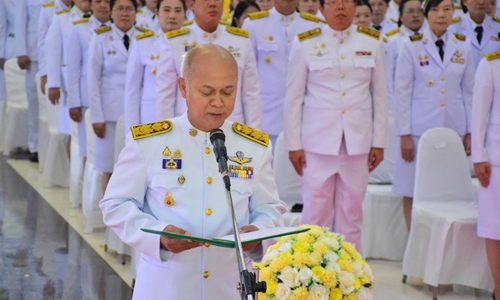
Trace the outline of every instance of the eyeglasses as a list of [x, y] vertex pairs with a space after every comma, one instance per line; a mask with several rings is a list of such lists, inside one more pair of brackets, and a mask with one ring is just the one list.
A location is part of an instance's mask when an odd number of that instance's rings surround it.
[[338, 1], [340, 0], [335, 0], [333, 1], [325, 2], [326, 5], [329, 5], [333, 7], [340, 7], [341, 5], [345, 7], [346, 6], [353, 4], [354, 4], [354, 0], [346, 0]]
[[113, 11], [115, 11], [121, 14], [123, 13], [132, 14], [130, 13], [135, 12], [135, 8], [130, 6], [126, 7], [119, 7], [113, 8]]
[[422, 9], [420, 8], [416, 9], [412, 9], [404, 10], [403, 12], [404, 14], [408, 14], [412, 15], [415, 14], [419, 14], [423, 13]]

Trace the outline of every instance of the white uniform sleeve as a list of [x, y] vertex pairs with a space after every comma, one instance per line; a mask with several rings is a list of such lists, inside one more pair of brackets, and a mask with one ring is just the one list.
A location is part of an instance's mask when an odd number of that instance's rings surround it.
[[262, 111], [260, 99], [260, 87], [255, 55], [253, 49], [251, 41], [246, 40], [246, 52], [245, 63], [243, 67], [241, 85], [242, 83], [241, 92], [241, 98], [243, 109], [244, 118], [246, 124], [255, 128], [261, 129], [261, 125]]
[[141, 56], [139, 42], [135, 42], [131, 48], [127, 65], [125, 88], [124, 110], [125, 124], [125, 128], [128, 128], [132, 125], [140, 123], [140, 112], [141, 92], [143, 84], [145, 67], [141, 60]]
[[471, 144], [472, 162], [484, 162], [489, 161], [488, 154], [485, 145], [486, 133], [489, 120], [490, 111], [492, 104], [494, 93], [494, 80], [491, 65], [484, 57], [479, 64], [476, 71], [475, 83], [473, 93], [471, 124]]
[[292, 45], [289, 56], [288, 63], [287, 86], [285, 98], [285, 105], [284, 109], [286, 113], [284, 117], [285, 123], [284, 131], [287, 151], [303, 150], [301, 137], [302, 125], [302, 108], [304, 101], [304, 97], [306, 89], [308, 76], [308, 68], [306, 59], [299, 40], [295, 38]]
[[46, 64], [45, 47], [45, 42], [47, 33], [50, 26], [51, 19], [51, 15], [49, 13], [50, 10], [46, 8], [47, 9], [43, 9], [40, 13], [38, 29], [38, 38], [37, 42], [38, 48], [38, 52], [39, 72], [40, 76], [47, 76]]
[[103, 63], [103, 54], [101, 42], [99, 37], [97, 34], [93, 34], [89, 45], [87, 65], [87, 83], [89, 102], [89, 107], [91, 110], [91, 123], [103, 123], [105, 122], [101, 98], [101, 79], [102, 75]]
[[6, 52], [5, 54], [6, 48], [6, 41], [8, 33], [7, 30], [7, 16], [6, 7], [4, 1], [0, 1], [0, 58], [6, 58]]
[[46, 58], [47, 88], [61, 88], [61, 73], [63, 49], [63, 44], [60, 23], [61, 19], [56, 15], [55, 15], [52, 20], [51, 24], [48, 30], [45, 41], [45, 53], [47, 53]]
[[28, 13], [27, 0], [18, 0], [16, 5], [15, 28], [15, 43], [16, 55], [19, 56], [28, 55], [27, 48], [27, 39]]
[[383, 44], [379, 42], [377, 54], [375, 61], [375, 67], [372, 72], [371, 81], [371, 89], [373, 108], [373, 134], [372, 147], [379, 148], [383, 148], [387, 147], [388, 141], [388, 112], [387, 103], [388, 105], [387, 96], [386, 76], [385, 67], [385, 50]]
[[82, 46], [80, 42], [79, 29], [74, 25], [68, 37], [66, 44], [65, 42], [66, 64], [67, 72], [66, 76], [69, 108], [81, 107], [82, 105], [80, 89], [80, 79], [82, 75], [82, 69], [83, 55]]
[[180, 75], [177, 72], [175, 64], [174, 55], [168, 40], [164, 40], [160, 54], [160, 58], [158, 63], [156, 79], [157, 97], [156, 108], [158, 120], [174, 118], [175, 114], [176, 101], [183, 101], [183, 99], [177, 99], [177, 80]]
[[411, 100], [413, 91], [414, 79], [414, 72], [411, 54], [411, 43], [409, 40], [404, 43], [397, 59], [395, 77], [395, 96], [397, 100], [395, 110], [395, 115], [397, 131], [398, 136], [411, 134]]
[[471, 44], [468, 42], [466, 42], [468, 49], [468, 55], [466, 63], [467, 63], [465, 71], [464, 76], [461, 83], [462, 93], [462, 97], [464, 101], [466, 116], [466, 133], [471, 133], [471, 118], [472, 102], [474, 82], [475, 70], [475, 66], [472, 49], [471, 48]]

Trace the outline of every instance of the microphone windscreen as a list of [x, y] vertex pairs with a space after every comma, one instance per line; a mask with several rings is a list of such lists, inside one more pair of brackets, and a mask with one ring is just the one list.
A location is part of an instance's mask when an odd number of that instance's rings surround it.
[[220, 129], [215, 129], [210, 132], [210, 140], [212, 144], [213, 144], [215, 140], [220, 140], [225, 141], [225, 136], [224, 132]]

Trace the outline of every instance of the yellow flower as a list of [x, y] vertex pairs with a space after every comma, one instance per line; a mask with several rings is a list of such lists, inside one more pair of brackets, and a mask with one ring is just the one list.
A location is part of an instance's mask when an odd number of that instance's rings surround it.
[[280, 257], [286, 265], [290, 265], [291, 262], [293, 257], [291, 253], [289, 252], [282, 252], [280, 256]]
[[273, 250], [278, 250], [281, 245], [281, 243], [279, 242], [273, 245], [269, 246], [267, 252], [269, 252]]
[[366, 284], [371, 283], [371, 282], [369, 278], [366, 273], [363, 273], [363, 275], [359, 277], [361, 284], [362, 285], [364, 286]]
[[336, 273], [334, 272], [326, 269], [321, 280], [322, 283], [325, 287], [330, 289], [337, 286], [338, 280], [337, 282]]
[[278, 283], [276, 280], [272, 279], [273, 280], [266, 281], [267, 289], [266, 288], [266, 293], [267, 295], [271, 295], [275, 293]]
[[344, 300], [358, 300], [358, 298], [356, 294], [352, 293], [353, 294], [347, 295], [345, 298], [344, 296]]
[[293, 254], [293, 263], [292, 263], [295, 268], [299, 269], [309, 264], [310, 260], [309, 255], [306, 253], [297, 253]]
[[319, 265], [312, 267], [312, 273], [321, 281], [325, 273], [325, 269]]
[[287, 265], [281, 257], [275, 259], [270, 263], [270, 267], [272, 271], [277, 273], [278, 272], [282, 269]]
[[310, 260], [308, 264], [310, 267], [314, 267], [314, 266], [322, 264], [321, 263], [322, 255], [318, 252], [314, 252], [309, 255], [309, 260]]
[[297, 237], [297, 241], [302, 242], [308, 243], [309, 244], [313, 242], [314, 242], [315, 238], [308, 233], [310, 232], [306, 232], [302, 233], [299, 233]]
[[315, 242], [313, 245], [313, 249], [323, 255], [324, 254], [329, 250], [328, 246], [325, 243], [321, 242]]
[[317, 237], [324, 234], [324, 230], [319, 226], [315, 225], [311, 225], [309, 228], [311, 229], [306, 233], [308, 233], [314, 237]]
[[297, 241], [292, 244], [292, 248], [294, 252], [304, 253], [308, 251], [310, 247], [310, 244], [307, 242], [297, 240]]
[[330, 291], [329, 300], [342, 300], [343, 296], [343, 295], [342, 291], [338, 288], [335, 288]]
[[254, 267], [260, 269], [258, 270], [262, 270], [265, 266], [265, 264], [261, 262], [259, 263], [254, 262], [253, 265]]
[[352, 272], [353, 271], [353, 267], [351, 262], [350, 260], [342, 259], [342, 258], [338, 260], [338, 263], [342, 271], [343, 270], [348, 272]]
[[355, 289], [355, 290], [359, 290], [360, 286], [361, 288], [361, 283], [359, 278], [356, 277], [353, 285]]
[[309, 293], [306, 287], [302, 286], [298, 288], [294, 290], [293, 289], [293, 294], [292, 299], [297, 300], [308, 300], [309, 298]]
[[267, 281], [271, 279], [273, 275], [272, 271], [271, 271], [270, 267], [265, 267], [259, 271], [259, 276], [260, 280]]
[[352, 259], [351, 258], [351, 257], [348, 253], [344, 251], [340, 251], [339, 259], [348, 260]]

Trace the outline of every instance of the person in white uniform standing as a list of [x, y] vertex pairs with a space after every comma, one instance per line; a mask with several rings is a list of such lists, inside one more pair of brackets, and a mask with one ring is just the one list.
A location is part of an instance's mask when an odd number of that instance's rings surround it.
[[304, 12], [300, 13], [296, 11], [299, 0], [288, 1], [284, 0], [274, 0], [274, 7], [268, 11], [263, 11], [250, 14], [248, 19], [243, 24], [243, 29], [248, 30], [250, 34], [250, 38], [256, 58], [259, 75], [260, 85], [260, 97], [262, 109], [262, 129], [270, 135], [271, 141], [275, 144], [278, 135], [283, 131], [284, 123], [284, 99], [286, 91], [286, 80], [288, 64], [288, 58], [292, 42], [297, 34], [322, 25], [321, 21], [314, 15]]
[[127, 67], [126, 78], [124, 107], [125, 111], [125, 126], [126, 130], [131, 126], [136, 124], [152, 122], [156, 120], [156, 103], [157, 99], [156, 88], [156, 75], [160, 56], [173, 54], [168, 46], [162, 51], [162, 45], [165, 41], [164, 33], [181, 28], [185, 19], [185, 13], [187, 8], [184, 0], [158, 0], [157, 14], [161, 29], [156, 32], [147, 32], [136, 35], [136, 41], [131, 49]]
[[368, 27], [352, 24], [355, 12], [356, 2], [352, 0], [321, 0], [321, 10], [327, 22], [326, 26], [300, 33], [293, 43], [289, 59], [287, 85], [285, 101], [285, 138], [290, 159], [297, 173], [302, 176], [302, 192], [304, 204], [302, 222], [324, 226], [344, 235], [348, 241], [361, 248], [362, 203], [366, 192], [369, 172], [375, 169], [383, 159], [384, 149], [387, 145], [387, 106], [385, 76], [385, 55], [379, 31]]
[[412, 35], [404, 44], [400, 52], [396, 66], [395, 78], [396, 120], [396, 132], [399, 137], [399, 153], [396, 157], [393, 185], [393, 194], [403, 195], [403, 207], [408, 229], [410, 225], [414, 188], [414, 183], [418, 141], [423, 133], [431, 128], [442, 127], [450, 128], [462, 137], [466, 153], [470, 156], [470, 117], [472, 101], [472, 90], [474, 82], [474, 64], [472, 50], [470, 44], [463, 35], [451, 33], [449, 26], [452, 21], [454, 8], [451, 0], [428, 0], [423, 7], [429, 26], [420, 34]]
[[478, 236], [485, 238], [486, 251], [494, 282], [494, 290], [493, 299], [500, 299], [500, 219], [498, 215], [500, 208], [500, 85], [500, 50], [486, 54], [479, 64], [476, 73], [473, 95], [471, 125], [472, 145], [472, 157], [476, 173], [480, 182], [478, 189]]
[[38, 70], [37, 28], [42, 4], [39, 0], [19, 0], [16, 2], [15, 29], [15, 49], [19, 67], [26, 71], [25, 84], [28, 103], [28, 136], [29, 160], [33, 162], [38, 162], [38, 122], [39, 118], [38, 99], [35, 77]]
[[137, 11], [136, 22], [136, 26], [146, 28], [152, 31], [156, 31], [160, 29], [160, 26], [157, 14], [157, 6], [158, 0], [144, 0], [144, 6]]
[[238, 28], [219, 24], [223, 11], [223, 1], [215, 0], [195, 0], [188, 3], [195, 16], [193, 24], [188, 27], [166, 33], [168, 44], [172, 50], [175, 69], [172, 69], [172, 57], [163, 55], [160, 58], [156, 80], [158, 97], [157, 104], [157, 119], [164, 119], [183, 114], [187, 108], [174, 79], [179, 76], [182, 59], [186, 52], [197, 45], [212, 43], [222, 46], [232, 53], [238, 64], [238, 87], [235, 107], [229, 119], [236, 122], [240, 122], [256, 128], [260, 128], [262, 111], [259, 97], [260, 91], [258, 74], [254, 52], [248, 31]]
[[[187, 53], [184, 59], [179, 86], [188, 106], [187, 113], [173, 119], [133, 126], [132, 133], [127, 135], [126, 145], [121, 153], [103, 199], [100, 203], [106, 225], [115, 231], [121, 239], [142, 254], [137, 273], [133, 299], [180, 299], [187, 300], [240, 299], [239, 292], [235, 286], [239, 275], [235, 250], [181, 239], [174, 239], [141, 231], [141, 227], [210, 238], [233, 233], [229, 207], [224, 199], [226, 191], [210, 141], [210, 131], [220, 128], [225, 134], [225, 146], [230, 157], [229, 166], [238, 165], [238, 169], [251, 170], [251, 175], [231, 177], [231, 188], [237, 224], [243, 233], [282, 225], [282, 215], [286, 210], [284, 203], [279, 200], [271, 166], [272, 152], [267, 134], [240, 123], [233, 123], [227, 120], [235, 104], [237, 90], [238, 74], [237, 63], [232, 54], [220, 46], [208, 44], [196, 47]], [[263, 249], [258, 242], [246, 245], [243, 249], [246, 255], [253, 259], [262, 259]], [[239, 151], [246, 159], [242, 166], [230, 159]]]
[[368, 0], [372, 8], [373, 13], [372, 18], [372, 27], [378, 30], [383, 34], [385, 34], [397, 28], [398, 26], [397, 19], [392, 19], [387, 13], [389, 0]]

